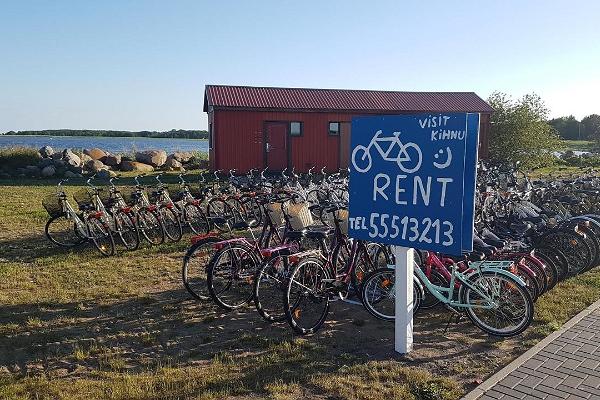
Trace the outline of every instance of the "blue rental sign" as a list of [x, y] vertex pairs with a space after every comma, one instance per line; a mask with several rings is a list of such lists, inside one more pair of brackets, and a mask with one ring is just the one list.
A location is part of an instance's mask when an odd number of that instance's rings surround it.
[[457, 255], [472, 249], [475, 186], [479, 123], [479, 113], [428, 113], [423, 114], [365, 117], [352, 118], [352, 127], [350, 175], [349, 235], [355, 238]]

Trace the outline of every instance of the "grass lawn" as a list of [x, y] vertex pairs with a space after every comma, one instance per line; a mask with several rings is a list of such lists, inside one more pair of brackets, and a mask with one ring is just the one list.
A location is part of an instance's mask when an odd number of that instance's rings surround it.
[[566, 149], [564, 150], [581, 151], [589, 151], [593, 150], [598, 147], [597, 146], [596, 142], [592, 141], [582, 140], [564, 140], [565, 146], [566, 144]]
[[595, 270], [559, 285], [536, 303], [535, 323], [523, 336], [512, 339], [496, 339], [482, 333], [464, 319], [444, 330], [448, 314], [443, 310], [422, 313], [415, 318], [415, 350], [407, 357], [397, 356], [393, 350], [393, 325], [374, 319], [359, 306], [335, 302], [326, 325], [317, 335], [296, 337], [285, 324], [267, 325], [251, 308], [227, 314], [211, 304], [195, 302], [184, 290], [180, 280], [181, 258], [189, 243], [189, 233], [180, 243], [142, 248], [134, 252], [121, 252], [112, 258], [102, 258], [91, 246], [68, 251], [51, 245], [42, 234], [47, 217], [40, 203], [43, 197], [54, 190], [53, 182], [37, 186], [42, 181], [0, 182], [2, 201], [0, 205], [0, 399], [107, 399], [262, 398], [285, 399], [314, 398], [359, 399], [456, 399], [486, 377], [509, 362], [600, 297], [600, 271]]

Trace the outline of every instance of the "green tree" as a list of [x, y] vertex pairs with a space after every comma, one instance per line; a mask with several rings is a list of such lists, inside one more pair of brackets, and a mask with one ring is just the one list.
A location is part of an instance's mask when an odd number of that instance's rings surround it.
[[600, 144], [600, 115], [596, 114], [592, 114], [583, 118], [581, 122], [583, 126], [583, 129], [585, 133], [585, 137], [589, 140], [594, 140]]
[[580, 140], [584, 138], [583, 133], [581, 130], [580, 122], [572, 115], [571, 116], [556, 118], [548, 121], [550, 125], [556, 129], [562, 139], [571, 140]]
[[490, 155], [492, 159], [500, 161], [521, 162], [526, 168], [535, 168], [551, 164], [556, 159], [552, 152], [562, 148], [563, 144], [555, 129], [547, 121], [548, 111], [542, 99], [537, 94], [528, 94], [515, 101], [509, 96], [500, 92], [495, 92], [489, 97], [488, 102], [495, 110], [491, 118], [490, 147]]

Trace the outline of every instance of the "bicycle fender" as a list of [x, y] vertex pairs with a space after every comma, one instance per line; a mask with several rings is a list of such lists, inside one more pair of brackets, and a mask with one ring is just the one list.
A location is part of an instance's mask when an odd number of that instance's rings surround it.
[[[510, 272], [503, 269], [491, 267], [486, 268], [484, 267], [480, 268], [481, 272], [492, 272], [515, 279], [520, 285], [525, 286], [526, 286], [526, 283], [518, 276]], [[470, 278], [478, 273], [477, 271], [474, 271], [467, 275], [467, 278]], [[462, 284], [461, 287], [461, 291], [463, 287], [463, 285]]]

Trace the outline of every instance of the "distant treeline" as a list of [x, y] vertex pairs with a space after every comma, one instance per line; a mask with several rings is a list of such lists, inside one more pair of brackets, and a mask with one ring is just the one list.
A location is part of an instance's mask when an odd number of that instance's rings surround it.
[[208, 139], [208, 132], [203, 130], [181, 130], [159, 131], [127, 131], [105, 130], [82, 130], [60, 129], [58, 130], [24, 131], [10, 131], [3, 134], [8, 135], [35, 135], [58, 136], [85, 136], [116, 137], [139, 137], [162, 138], [176, 138], [199, 139]]

